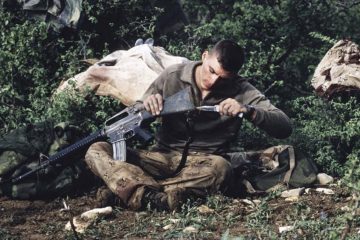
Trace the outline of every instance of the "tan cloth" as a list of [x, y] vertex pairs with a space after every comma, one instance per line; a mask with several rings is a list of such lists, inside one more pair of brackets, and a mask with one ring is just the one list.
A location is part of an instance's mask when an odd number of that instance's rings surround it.
[[143, 95], [146, 90], [156, 77], [167, 67], [171, 65], [189, 61], [185, 58], [171, 55], [161, 47], [154, 47], [147, 44], [143, 44], [132, 48], [128, 50], [122, 50], [116, 51], [105, 57], [85, 71], [64, 82], [58, 87], [57, 92], [61, 92], [73, 85], [80, 90], [88, 89], [94, 91], [96, 95], [110, 96], [121, 101], [125, 105], [130, 106]]
[[[229, 184], [232, 174], [231, 165], [227, 160], [220, 156], [201, 153], [190, 153], [185, 166], [176, 176], [163, 180], [155, 180], [153, 176], [160, 176], [164, 174], [168, 175], [175, 171], [181, 159], [181, 152], [162, 149], [155, 149], [151, 151], [139, 150], [135, 151], [129, 150], [127, 162], [115, 161], [112, 158], [112, 152], [111, 145], [105, 142], [99, 142], [90, 146], [90, 147], [84, 159], [90, 168], [97, 176], [101, 177], [110, 189], [113, 192], [130, 208], [135, 210], [140, 208], [142, 200], [146, 187], [160, 191], [163, 191], [169, 195], [174, 196], [174, 192], [181, 192], [185, 194], [190, 194], [198, 196], [205, 196], [225, 189]], [[177, 199], [173, 199], [170, 201], [177, 201]]]
[[356, 89], [360, 90], [360, 53], [359, 46], [351, 41], [346, 40], [342, 40], [338, 42], [328, 51], [319, 64], [316, 69], [313, 77], [311, 83], [317, 93], [322, 96], [331, 97], [334, 93], [347, 90]]

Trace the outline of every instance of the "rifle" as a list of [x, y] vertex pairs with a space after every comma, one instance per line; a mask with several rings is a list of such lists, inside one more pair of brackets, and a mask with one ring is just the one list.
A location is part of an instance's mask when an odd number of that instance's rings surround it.
[[[10, 182], [15, 183], [26, 177], [31, 175], [40, 170], [59, 161], [63, 160], [81, 151], [86, 151], [89, 146], [94, 143], [100, 141], [108, 141], [112, 144], [113, 150], [113, 156], [114, 160], [126, 161], [126, 140], [136, 136], [140, 137], [142, 140], [147, 141], [152, 138], [151, 134], [142, 128], [142, 122], [149, 122], [157, 117], [143, 109], [142, 105], [139, 107], [131, 106], [126, 108], [109, 119], [105, 123], [105, 127], [93, 133], [87, 137], [67, 147], [53, 155], [46, 158], [40, 165], [33, 169], [18, 176], [3, 180], [0, 179], [0, 184]], [[190, 112], [196, 109], [193, 103], [193, 93], [190, 87], [188, 87], [165, 99], [163, 105], [163, 109], [159, 116], [188, 112]]]

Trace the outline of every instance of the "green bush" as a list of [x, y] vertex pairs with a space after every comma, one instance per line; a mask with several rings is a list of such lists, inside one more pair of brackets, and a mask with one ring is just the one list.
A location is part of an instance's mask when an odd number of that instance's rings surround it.
[[298, 98], [292, 102], [293, 111], [297, 114], [294, 119], [295, 127], [295, 131], [292, 137], [294, 144], [311, 156], [323, 170], [331, 174], [343, 176], [346, 170], [343, 165], [347, 160], [352, 159], [356, 156], [360, 156], [360, 146], [359, 142], [360, 130], [360, 109], [357, 107], [359, 103], [358, 98], [352, 97], [347, 100], [338, 98], [331, 101], [326, 101], [318, 97], [306, 97]]

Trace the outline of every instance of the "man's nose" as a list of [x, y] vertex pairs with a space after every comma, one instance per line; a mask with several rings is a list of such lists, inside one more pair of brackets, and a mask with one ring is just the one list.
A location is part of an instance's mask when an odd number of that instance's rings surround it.
[[213, 74], [211, 76], [211, 83], [212, 85], [216, 83], [215, 82], [221, 77], [217, 76], [219, 75]]

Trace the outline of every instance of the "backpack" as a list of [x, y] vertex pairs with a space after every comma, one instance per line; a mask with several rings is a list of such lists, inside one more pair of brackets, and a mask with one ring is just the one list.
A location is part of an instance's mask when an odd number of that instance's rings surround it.
[[268, 148], [264, 150], [247, 152], [234, 154], [235, 153], [230, 154], [230, 160], [234, 169], [235, 174], [237, 177], [238, 181], [245, 185], [246, 191], [249, 193], [254, 193], [264, 191], [270, 191], [284, 185], [288, 188], [294, 188], [310, 186], [316, 181], [318, 171], [314, 161], [305, 156], [302, 152], [295, 150], [293, 146], [289, 145], [279, 145]]
[[[75, 142], [82, 137], [82, 131], [77, 127], [68, 123], [63, 123], [55, 124], [51, 120], [29, 125], [16, 129], [0, 137], [0, 177], [1, 181], [18, 176], [35, 168], [48, 156], [52, 155], [58, 151]], [[74, 158], [70, 159], [50, 165], [16, 183], [8, 182], [0, 183], [0, 196], [3, 195], [13, 198], [20, 199], [36, 199], [60, 196], [70, 193], [82, 185], [80, 182], [84, 175], [91, 177], [84, 161], [79, 161], [80, 157], [75, 155]]]

